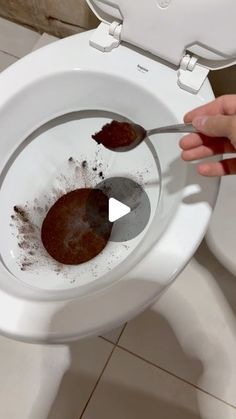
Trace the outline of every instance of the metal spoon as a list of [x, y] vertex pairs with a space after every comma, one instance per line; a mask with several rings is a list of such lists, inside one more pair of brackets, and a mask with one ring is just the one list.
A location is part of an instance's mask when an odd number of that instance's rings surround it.
[[[106, 125], [102, 130], [93, 137], [97, 142], [101, 143], [110, 150], [114, 151], [123, 152], [128, 151], [136, 147], [143, 141], [148, 137], [155, 134], [172, 133], [194, 133], [198, 131], [190, 124], [179, 124], [167, 126], [156, 128], [150, 130], [146, 130], [140, 125], [133, 123], [112, 121], [111, 123]], [[97, 140], [97, 136], [104, 132], [104, 128], [110, 131], [106, 133], [106, 137], [102, 141], [99, 136], [99, 141]], [[114, 142], [114, 125], [112, 124], [116, 124], [115, 128], [117, 141]]]
[[131, 124], [137, 135], [135, 140], [129, 145], [117, 149], [117, 151], [127, 151], [132, 149], [136, 147], [137, 146], [148, 137], [155, 134], [172, 133], [194, 133], [198, 131], [192, 126], [194, 125], [190, 124], [178, 124], [156, 128], [147, 131], [140, 125], [132, 123], [133, 124]]

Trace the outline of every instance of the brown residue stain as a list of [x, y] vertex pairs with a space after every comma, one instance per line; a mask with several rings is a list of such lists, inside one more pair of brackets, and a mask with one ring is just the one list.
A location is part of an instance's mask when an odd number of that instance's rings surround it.
[[21, 207], [15, 205], [13, 209], [14, 209], [14, 211], [19, 219], [20, 219], [24, 222], [28, 222], [29, 221], [26, 211]]
[[71, 156], [66, 160], [68, 172], [58, 174], [55, 185], [48, 192], [43, 194], [41, 198], [36, 198], [31, 202], [26, 201], [26, 204], [16, 204], [13, 208], [13, 212], [10, 216], [10, 226], [15, 229], [12, 233], [17, 241], [19, 252], [18, 262], [21, 270], [25, 271], [39, 268], [47, 265], [59, 275], [59, 272], [65, 274], [64, 266], [59, 263], [57, 265], [45, 251], [41, 239], [41, 223], [52, 205], [63, 195], [76, 189], [80, 186], [94, 188], [100, 179], [104, 179], [104, 174], [102, 170], [104, 166], [99, 158], [100, 150], [96, 151], [94, 160], [90, 162], [84, 159], [79, 160], [75, 157]]

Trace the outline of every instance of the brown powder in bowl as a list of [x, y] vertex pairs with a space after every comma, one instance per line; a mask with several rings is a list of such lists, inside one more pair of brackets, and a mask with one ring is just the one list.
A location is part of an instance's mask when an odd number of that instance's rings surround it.
[[69, 265], [74, 265], [86, 262], [98, 255], [105, 247], [109, 239], [113, 224], [109, 222], [108, 213], [109, 202], [108, 198], [102, 191], [97, 189], [84, 188], [75, 190], [64, 195], [50, 208], [42, 224], [41, 235], [42, 243], [49, 254], [58, 262]]

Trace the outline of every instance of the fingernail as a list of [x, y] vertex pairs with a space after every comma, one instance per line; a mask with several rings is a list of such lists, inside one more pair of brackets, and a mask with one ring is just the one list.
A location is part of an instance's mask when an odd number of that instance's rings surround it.
[[192, 122], [193, 126], [197, 129], [200, 130], [200, 131], [204, 129], [206, 122], [208, 118], [208, 116], [200, 116], [195, 118], [194, 118]]

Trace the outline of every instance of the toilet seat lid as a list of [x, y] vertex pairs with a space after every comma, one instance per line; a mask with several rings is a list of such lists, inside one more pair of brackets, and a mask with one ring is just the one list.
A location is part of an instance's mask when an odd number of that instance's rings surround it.
[[90, 7], [101, 21], [108, 23], [117, 21], [122, 23], [121, 39], [155, 55], [173, 64], [178, 66], [186, 52], [189, 51], [198, 56], [201, 63], [206, 67], [210, 69], [217, 69], [233, 65], [236, 61], [235, 26], [236, 4], [235, 0], [191, 0], [148, 0], [144, 1], [124, 0], [86, 0]]

